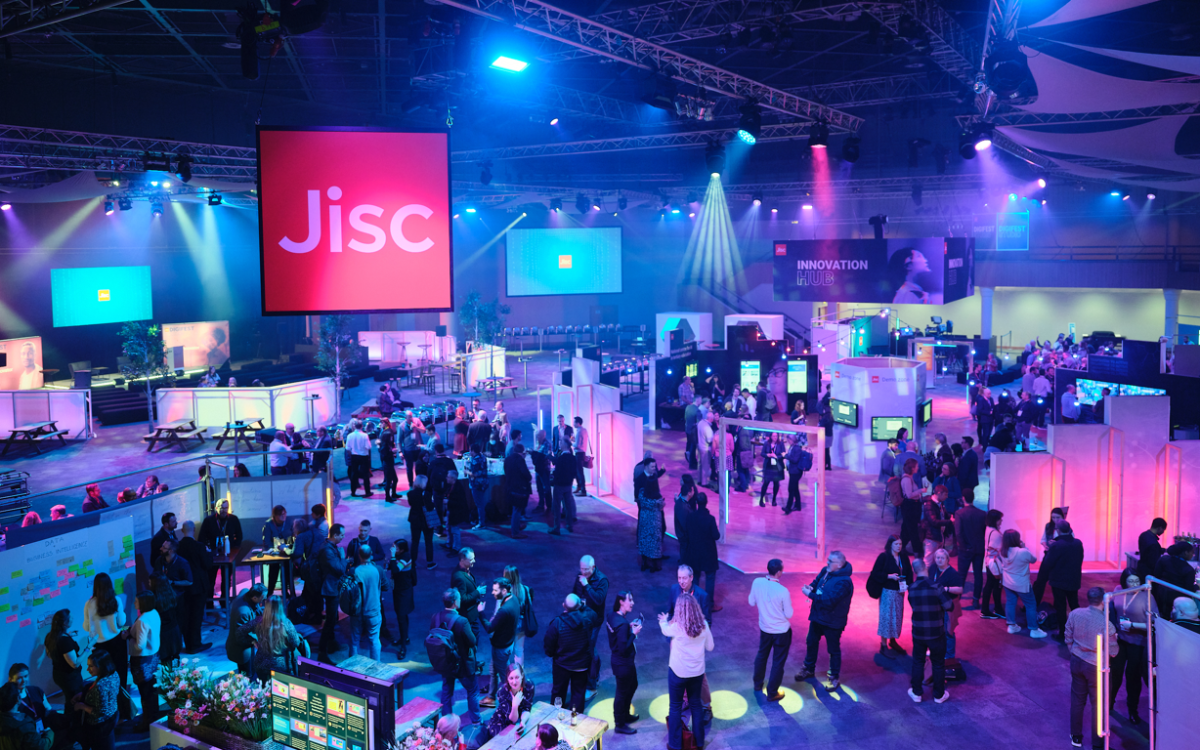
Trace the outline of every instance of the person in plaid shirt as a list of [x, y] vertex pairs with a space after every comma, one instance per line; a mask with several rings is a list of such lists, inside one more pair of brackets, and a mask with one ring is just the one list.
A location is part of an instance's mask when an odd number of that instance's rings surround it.
[[915, 702], [921, 702], [923, 698], [923, 686], [926, 651], [933, 665], [933, 695], [936, 703], [943, 703], [950, 697], [945, 687], [945, 669], [946, 637], [943, 614], [953, 608], [952, 598], [929, 580], [927, 567], [921, 558], [917, 557], [911, 561], [915, 581], [908, 589], [908, 597], [912, 610], [911, 624], [913, 645], [913, 658], [910, 688], [907, 695]]

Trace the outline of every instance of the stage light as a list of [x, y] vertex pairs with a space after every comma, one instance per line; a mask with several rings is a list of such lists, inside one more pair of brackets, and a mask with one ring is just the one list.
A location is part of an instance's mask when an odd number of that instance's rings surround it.
[[688, 218], [694, 218], [695, 216], [695, 212], [689, 212], [688, 216], [690, 217]]
[[1016, 40], [1000, 40], [986, 59], [986, 83], [999, 98], [1012, 98], [1017, 96], [1019, 90], [1030, 77], [1026, 55], [1020, 50]]
[[772, 213], [776, 213], [778, 212], [778, 208], [772, 208], [771, 211]]
[[550, 199], [549, 207], [551, 211], [557, 212], [561, 211], [563, 204], [562, 199], [557, 197]]
[[671, 375], [673, 375], [673, 370], [668, 368], [666, 374], [670, 376]]
[[120, 185], [120, 181], [118, 180], [113, 180], [111, 184], [115, 187], [119, 187]]
[[119, 210], [123, 211], [127, 211], [132, 209], [132, 200], [127, 197], [118, 198], [117, 203]]
[[1009, 200], [1011, 201], [1015, 201], [1017, 197], [1015, 193], [1010, 193], [1009, 196]]
[[1146, 196], [1147, 200], [1155, 200], [1156, 198], [1156, 194], [1152, 192], [1147, 192]]
[[1047, 202], [1046, 199], [1042, 199], [1041, 201], [1041, 205], [1046, 205]]
[[842, 147], [842, 159], [847, 162], [851, 163], [855, 163], [859, 160], [861, 153], [861, 139], [856, 136], [849, 136], [844, 141]]
[[549, 124], [553, 126], [556, 126], [559, 122], [559, 118], [556, 117], [551, 119]]
[[163, 205], [161, 201], [156, 199], [151, 201], [151, 206], [152, 216], [155, 217], [161, 216], [163, 212]]
[[458, 219], [460, 216], [460, 214], [456, 213], [452, 215], [454, 219]]
[[114, 212], [114, 202], [111, 200], [105, 200], [104, 203], [104, 211], [105, 215], [112, 215]]
[[762, 116], [756, 100], [752, 100], [738, 109], [741, 115], [738, 125], [737, 134], [742, 141], [751, 145], [756, 143], [761, 134]]
[[959, 141], [958, 150], [961, 158], [965, 160], [971, 160], [975, 158], [976, 154], [974, 139], [973, 135], [969, 132], [964, 131], [959, 136]]
[[492, 161], [485, 161], [478, 163], [481, 169], [480, 178], [481, 185], [489, 185], [493, 178], [493, 174], [491, 169], [492, 165]]
[[805, 211], [812, 211], [813, 209], [813, 205], [811, 204], [803, 204], [801, 208]]
[[176, 172], [184, 183], [190, 182], [192, 178], [192, 158], [185, 154], [177, 156], [177, 167]]
[[976, 126], [974, 133], [974, 147], [976, 151], [982, 151], [991, 147], [994, 127], [991, 123], [981, 123]]
[[217, 206], [222, 205], [223, 199], [219, 194], [213, 193], [208, 196], [208, 205], [213, 206]]
[[595, 203], [591, 206], [592, 210], [598, 211], [601, 210], [601, 206], [597, 203]]
[[1127, 201], [1129, 200], [1131, 196], [1129, 193], [1125, 193], [1124, 195], [1123, 193], [1122, 199], [1123, 201]]
[[513, 58], [501, 55], [496, 58], [491, 64], [492, 68], [513, 72], [523, 72], [528, 66], [528, 62]]
[[1039, 188], [1045, 188], [1047, 184], [1045, 179], [1040, 177], [1037, 181]]
[[154, 187], [158, 187], [159, 183], [158, 181], [151, 181], [151, 185]]
[[875, 239], [879, 240], [884, 238], [884, 228], [888, 223], [888, 215], [880, 214], [869, 218], [868, 223], [873, 227], [874, 231]]
[[1121, 192], [1117, 190], [1114, 190], [1110, 191], [1110, 196], [1115, 197], [1119, 197], [1121, 196]]
[[706, 367], [706, 374], [711, 374], [712, 370], [712, 368], [710, 367]]
[[827, 124], [820, 120], [813, 122], [809, 129], [809, 135], [808, 144], [810, 148], [819, 149], [827, 148], [829, 135], [829, 129]]
[[680, 213], [680, 209], [678, 208], [672, 208], [670, 212], [673, 214], [678, 214]]
[[622, 211], [626, 210], [628, 206], [628, 199], [624, 196], [618, 196], [618, 209]]
[[578, 213], [582, 215], [587, 213], [592, 203], [584, 194], [580, 193], [576, 196], [575, 206]]
[[477, 212], [477, 209], [473, 207], [469, 207], [465, 209], [466, 213], [473, 214]]
[[752, 194], [752, 202], [754, 206], [761, 206], [763, 199], [763, 193], [760, 189]]
[[725, 148], [718, 142], [714, 140], [709, 142], [706, 148], [705, 155], [706, 165], [713, 177], [719, 178], [720, 172], [724, 169], [726, 162]]
[[166, 180], [162, 181], [161, 185], [164, 189], [168, 189], [172, 186], [171, 185], [170, 181]]

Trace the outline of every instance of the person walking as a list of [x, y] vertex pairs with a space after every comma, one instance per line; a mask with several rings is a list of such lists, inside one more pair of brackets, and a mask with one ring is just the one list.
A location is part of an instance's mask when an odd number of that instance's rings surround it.
[[715, 594], [715, 585], [719, 564], [717, 542], [720, 538], [720, 532], [714, 517], [708, 510], [706, 493], [696, 493], [696, 509], [688, 517], [688, 563], [695, 571], [697, 579], [702, 572], [705, 577], [705, 587], [708, 596], [709, 606], [707, 617], [711, 620], [712, 613], [719, 612], [722, 608], [717, 602]]
[[490, 499], [490, 481], [488, 475], [488, 459], [482, 454], [483, 444], [478, 442], [472, 442], [470, 446], [470, 451], [465, 461], [465, 466], [468, 487], [477, 512], [477, 522], [473, 529], [478, 530], [488, 528], [487, 509]]
[[397, 622], [397, 636], [395, 642], [397, 649], [397, 658], [401, 660], [406, 658], [409, 640], [409, 617], [415, 608], [413, 591], [417, 583], [417, 572], [407, 540], [397, 538], [390, 548], [387, 569], [393, 584], [392, 593], [393, 609]]
[[810, 453], [806, 450], [803, 435], [798, 434], [793, 437], [791, 445], [788, 449], [785, 460], [788, 477], [788, 500], [784, 510], [785, 515], [802, 510], [802, 502], [800, 486], [805, 471], [811, 467], [813, 459]]
[[538, 430], [535, 436], [535, 444], [530, 454], [535, 476], [538, 499], [538, 503], [532, 513], [544, 512], [548, 513], [552, 507], [551, 460], [552, 453], [544, 430]]
[[897, 535], [890, 535], [883, 551], [878, 555], [867, 582], [868, 594], [879, 602], [877, 634], [880, 638], [880, 654], [891, 660], [895, 655], [907, 653], [897, 640], [902, 632], [905, 594], [914, 577], [909, 557]]
[[600, 626], [604, 621], [609, 585], [609, 580], [606, 575], [598, 570], [594, 558], [590, 555], [584, 555], [579, 562], [579, 574], [573, 586], [573, 593], [581, 599], [597, 616], [589, 637], [592, 656], [587, 689], [593, 692], [597, 689], [600, 661], [596, 651]]
[[611, 665], [616, 685], [613, 711], [616, 734], [635, 735], [638, 731], [629, 725], [640, 719], [640, 715], [633, 711], [631, 705], [638, 686], [636, 662], [636, 640], [642, 629], [643, 624], [640, 618], [632, 618], [634, 599], [631, 592], [619, 591], [615, 598], [612, 612], [607, 615], [606, 623], [611, 655]]
[[827, 690], [832, 692], [839, 687], [842, 654], [840, 644], [842, 634], [846, 626], [854, 589], [852, 578], [852, 567], [842, 552], [835, 550], [829, 553], [827, 564], [813, 581], [802, 589], [802, 593], [810, 599], [809, 628], [806, 640], [806, 654], [803, 667], [794, 677], [798, 683], [814, 677], [821, 638], [825, 638], [829, 661]]
[[526, 457], [523, 444], [514, 443], [512, 452], [504, 459], [504, 467], [505, 483], [511, 509], [510, 532], [513, 539], [523, 539], [528, 537], [522, 532], [526, 524], [525, 515], [532, 490], [532, 475], [526, 462]]
[[692, 716], [691, 728], [696, 748], [704, 748], [705, 732], [704, 710], [701, 697], [701, 686], [705, 671], [705, 652], [715, 649], [712, 633], [694, 597], [681, 597], [676, 603], [675, 616], [669, 619], [667, 613], [660, 613], [658, 617], [661, 633], [671, 639], [668, 675], [669, 710], [667, 719], [668, 731], [668, 750], [683, 750], [683, 731], [682, 712], [683, 698], [686, 693]]
[[[637, 483], [636, 500], [638, 508], [637, 529], [637, 543], [642, 571], [657, 572], [661, 570], [662, 546], [664, 530], [663, 523], [665, 501], [660, 491], [659, 478], [666, 472], [658, 469], [656, 462], [651, 458], [645, 462], [645, 472]], [[681, 556], [683, 547], [681, 542]]]
[[[477, 643], [475, 631], [465, 617], [457, 613], [463, 603], [458, 588], [450, 587], [442, 595], [443, 609], [433, 616], [430, 626], [430, 636], [426, 642], [430, 652], [431, 664], [443, 681], [440, 696], [442, 717], [454, 715], [453, 706], [454, 685], [456, 680], [461, 684], [466, 694], [468, 710], [464, 716], [471, 725], [480, 721], [480, 709], [478, 702], [475, 655]], [[429, 648], [431, 641], [439, 644], [433, 648]]]
[[544, 652], [552, 661], [552, 700], [561, 700], [579, 714], [584, 712], [587, 682], [592, 659], [591, 633], [599, 623], [598, 615], [583, 603], [579, 596], [568, 593], [563, 604], [563, 611], [550, 622], [547, 628], [543, 643]]
[[1001, 619], [1000, 611], [1002, 607], [1001, 592], [1002, 585], [1001, 576], [1001, 551], [1003, 535], [999, 528], [1003, 518], [1003, 513], [995, 509], [991, 509], [986, 513], [985, 526], [984, 555], [985, 581], [982, 594], [980, 615], [982, 619]]
[[576, 464], [576, 475], [577, 487], [574, 494], [580, 497], [587, 497], [585, 473], [584, 475], [585, 465], [589, 457], [590, 447], [590, 435], [584, 426], [582, 417], [576, 416], [574, 420], [574, 445]]
[[684, 474], [681, 478], [679, 491], [675, 499], [673, 517], [674, 532], [678, 543], [680, 562], [688, 558], [687, 547], [687, 520], [694, 508], [694, 499], [696, 492], [695, 482], [691, 474]]
[[325, 616], [318, 647], [318, 660], [328, 664], [333, 664], [331, 652], [337, 650], [336, 634], [339, 617], [339, 606], [340, 580], [346, 571], [347, 563], [343, 549], [339, 546], [344, 537], [344, 525], [334, 524], [330, 527], [328, 536], [315, 555], [317, 578], [324, 603]]
[[[749, 604], [757, 608], [760, 635], [758, 652], [755, 659], [753, 675], [754, 693], [762, 692], [766, 678], [766, 694], [769, 701], [779, 701], [784, 697], [780, 690], [783, 679], [784, 669], [792, 641], [790, 619], [794, 613], [789, 592], [779, 579], [783, 569], [783, 562], [779, 559], [770, 559], [767, 565], [768, 571], [765, 577], [754, 579], [748, 599]], [[769, 679], [766, 674], [767, 660], [773, 654]]]
[[1003, 532], [1000, 559], [1003, 586], [1007, 594], [1005, 602], [1009, 634], [1020, 634], [1021, 628], [1017, 621], [1017, 601], [1019, 597], [1025, 607], [1027, 621], [1031, 637], [1036, 638], [1044, 638], [1048, 634], [1039, 628], [1037, 618], [1037, 608], [1032, 592], [1032, 585], [1030, 577], [1030, 565], [1038, 560], [1036, 556], [1026, 548], [1018, 530], [1010, 529]]
[[956, 542], [958, 547], [959, 573], [964, 585], [969, 571], [974, 570], [972, 600], [976, 606], [981, 600], [984, 580], [983, 575], [983, 564], [986, 548], [987, 513], [968, 502], [955, 513], [954, 524]]
[[[1119, 650], [1111, 659], [1109, 703], [1109, 713], [1115, 712], [1116, 696], [1124, 682], [1125, 687], [1127, 711], [1130, 725], [1138, 726], [1143, 723], [1138, 711], [1143, 683], [1148, 683], [1146, 641], [1149, 631], [1148, 608], [1156, 617], [1159, 613], [1156, 602], [1147, 590], [1143, 590], [1127, 596], [1114, 596], [1111, 600], [1111, 618], [1117, 621]], [[1142, 580], [1133, 569], [1128, 568], [1122, 572], [1118, 590], [1136, 588], [1142, 585]]]
[[412, 557], [414, 561], [419, 553], [422, 537], [425, 543], [426, 568], [431, 570], [437, 566], [434, 560], [433, 537], [440, 520], [435, 505], [433, 494], [428, 487], [428, 477], [422, 474], [415, 476], [413, 485], [405, 497], [409, 506], [408, 519], [412, 540]]
[[976, 395], [972, 401], [971, 412], [977, 422], [977, 432], [980, 448], [987, 448], [994, 424], [994, 406], [992, 401], [990, 388], [984, 387]]
[[[1084, 736], [1083, 710], [1088, 700], [1092, 701], [1094, 711], [1104, 710], [1108, 706], [1102, 706], [1099, 697], [1103, 686], [1097, 681], [1098, 667], [1105, 668], [1108, 664], [1102, 664], [1103, 654], [1098, 648], [1101, 638], [1107, 638], [1108, 654], [1116, 653], [1119, 647], [1116, 628], [1104, 616], [1104, 590], [1098, 586], [1087, 591], [1088, 607], [1076, 609], [1069, 614], [1065, 627], [1065, 641], [1070, 653], [1071, 697], [1069, 715], [1071, 742], [1074, 747], [1082, 747]], [[1095, 736], [1092, 747], [1104, 747], [1103, 737]]]
[[1082, 542], [1074, 537], [1071, 525], [1064, 519], [1058, 525], [1058, 536], [1051, 542], [1040, 567], [1038, 578], [1044, 577], [1052, 590], [1054, 606], [1060, 628], [1056, 639], [1062, 641], [1065, 637], [1065, 624], [1068, 611], [1079, 608], [1078, 591], [1082, 584], [1082, 568], [1084, 560], [1084, 548]]
[[[463, 547], [458, 554], [458, 564], [451, 574], [450, 585], [460, 593], [458, 613], [466, 619], [474, 634], [476, 644], [482, 644], [484, 635], [479, 616], [478, 605], [486, 587], [477, 583], [472, 571], [476, 561], [475, 551], [469, 547]], [[481, 664], [484, 662], [476, 651], [475, 660]]]
[[945, 654], [946, 650], [945, 615], [954, 607], [950, 596], [929, 580], [925, 562], [919, 557], [912, 560], [914, 582], [908, 592], [912, 615], [913, 662], [911, 672], [911, 686], [907, 694], [915, 702], [923, 702], [924, 671], [927, 652], [932, 663], [934, 702], [940, 704], [949, 699], [949, 694], [945, 687]]

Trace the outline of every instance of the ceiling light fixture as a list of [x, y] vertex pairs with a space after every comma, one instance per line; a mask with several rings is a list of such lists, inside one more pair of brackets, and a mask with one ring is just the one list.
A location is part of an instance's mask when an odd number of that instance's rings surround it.
[[755, 99], [739, 108], [741, 115], [738, 125], [737, 134], [742, 141], [751, 145], [755, 144], [761, 135], [762, 117], [760, 109]]
[[809, 129], [809, 135], [808, 144], [810, 148], [823, 149], [827, 147], [829, 136], [829, 127], [823, 120], [818, 120], [813, 122]]

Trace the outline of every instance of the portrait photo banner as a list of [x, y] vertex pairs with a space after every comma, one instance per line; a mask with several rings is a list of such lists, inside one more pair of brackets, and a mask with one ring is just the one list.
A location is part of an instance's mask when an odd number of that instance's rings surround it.
[[865, 240], [836, 239], [822, 240], [791, 240], [774, 242], [774, 296], [776, 301], [807, 301], [852, 302], [875, 304], [916, 304], [939, 305], [970, 295], [973, 259], [969, 250], [970, 243], [962, 238], [905, 238], [901, 239]]
[[354, 129], [292, 129], [261, 126], [258, 131], [260, 245], [262, 272], [262, 310], [264, 315], [385, 312], [449, 311], [453, 309], [449, 140], [448, 132], [401, 132]]
[[[168, 352], [168, 364], [180, 367], [193, 368], [214, 366], [220, 368], [230, 359], [229, 321], [205, 321], [198, 322], [163, 324], [162, 331], [164, 345]], [[171, 362], [172, 351], [178, 347], [182, 348], [182, 362]]]

